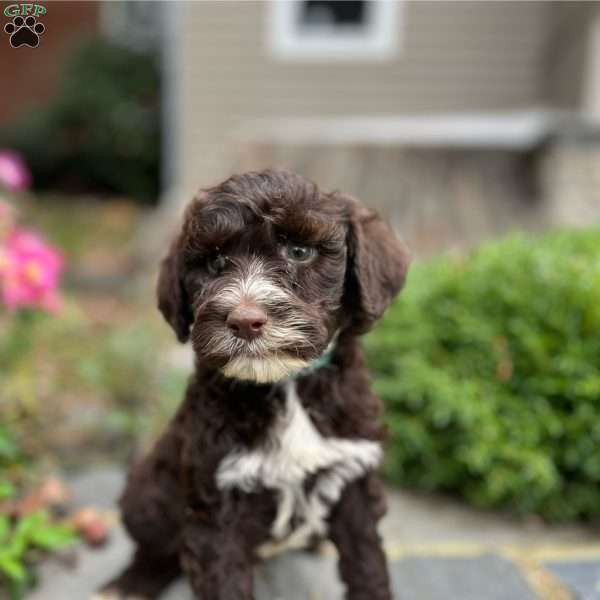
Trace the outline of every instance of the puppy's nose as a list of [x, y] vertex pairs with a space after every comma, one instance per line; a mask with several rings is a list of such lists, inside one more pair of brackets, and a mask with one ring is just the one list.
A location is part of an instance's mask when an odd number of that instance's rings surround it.
[[242, 303], [228, 315], [226, 322], [228, 327], [235, 336], [247, 340], [251, 340], [261, 335], [264, 326], [267, 321], [267, 315], [261, 308], [254, 304], [250, 304]]

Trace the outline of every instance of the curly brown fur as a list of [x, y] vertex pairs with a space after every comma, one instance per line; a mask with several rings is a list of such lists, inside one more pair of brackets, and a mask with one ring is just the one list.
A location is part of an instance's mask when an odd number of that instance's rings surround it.
[[[130, 568], [105, 588], [115, 598], [133, 597], [156, 598], [183, 568], [198, 599], [241, 600], [253, 598], [252, 569], [259, 555], [309, 541], [312, 535], [328, 535], [339, 549], [341, 574], [351, 600], [387, 600], [391, 597], [386, 564], [376, 526], [386, 508], [376, 469], [383, 432], [380, 401], [371, 391], [357, 336], [369, 330], [403, 285], [408, 262], [406, 252], [377, 214], [341, 193], [325, 193], [298, 175], [281, 171], [241, 174], [199, 194], [186, 209], [182, 229], [162, 264], [158, 287], [159, 307], [182, 343], [191, 338], [197, 365], [181, 407], [150, 455], [131, 472], [121, 503], [124, 523], [138, 547]], [[231, 312], [250, 304], [265, 319], [231, 323]], [[310, 365], [325, 353], [331, 354], [328, 365], [315, 369]]]

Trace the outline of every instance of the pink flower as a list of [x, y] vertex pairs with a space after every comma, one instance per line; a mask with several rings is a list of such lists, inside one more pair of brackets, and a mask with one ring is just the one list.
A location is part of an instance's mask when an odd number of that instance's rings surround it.
[[21, 156], [17, 153], [9, 150], [0, 150], [0, 184], [10, 191], [15, 192], [23, 190], [27, 188], [31, 185], [32, 178], [30, 172]]
[[37, 234], [20, 229], [14, 228], [7, 236], [4, 243], [0, 245], [0, 299], [10, 311], [25, 307], [37, 307], [50, 312], [58, 311], [60, 304], [58, 293], [59, 280], [63, 265], [63, 258], [56, 250], [51, 247]]

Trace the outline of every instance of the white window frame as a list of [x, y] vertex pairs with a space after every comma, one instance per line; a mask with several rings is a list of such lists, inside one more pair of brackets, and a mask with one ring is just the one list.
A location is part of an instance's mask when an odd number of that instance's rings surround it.
[[298, 0], [275, 0], [270, 3], [270, 25], [269, 30], [270, 51], [273, 57], [279, 60], [290, 61], [313, 62], [358, 61], [362, 62], [390, 60], [396, 56], [400, 45], [400, 24], [402, 0], [370, 0], [371, 20], [363, 30], [334, 32], [329, 28], [311, 32], [301, 32], [299, 26], [299, 12], [302, 6]]

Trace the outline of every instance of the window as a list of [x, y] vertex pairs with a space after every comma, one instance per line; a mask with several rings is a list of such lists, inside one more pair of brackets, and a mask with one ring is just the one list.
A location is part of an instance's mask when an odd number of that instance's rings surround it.
[[351, 0], [278, 0], [271, 3], [271, 51], [276, 58], [287, 60], [313, 60], [317, 61], [344, 60], [385, 60], [393, 57], [397, 49], [399, 28], [398, 18], [399, 2], [395, 0], [369, 0], [365, 1]]

